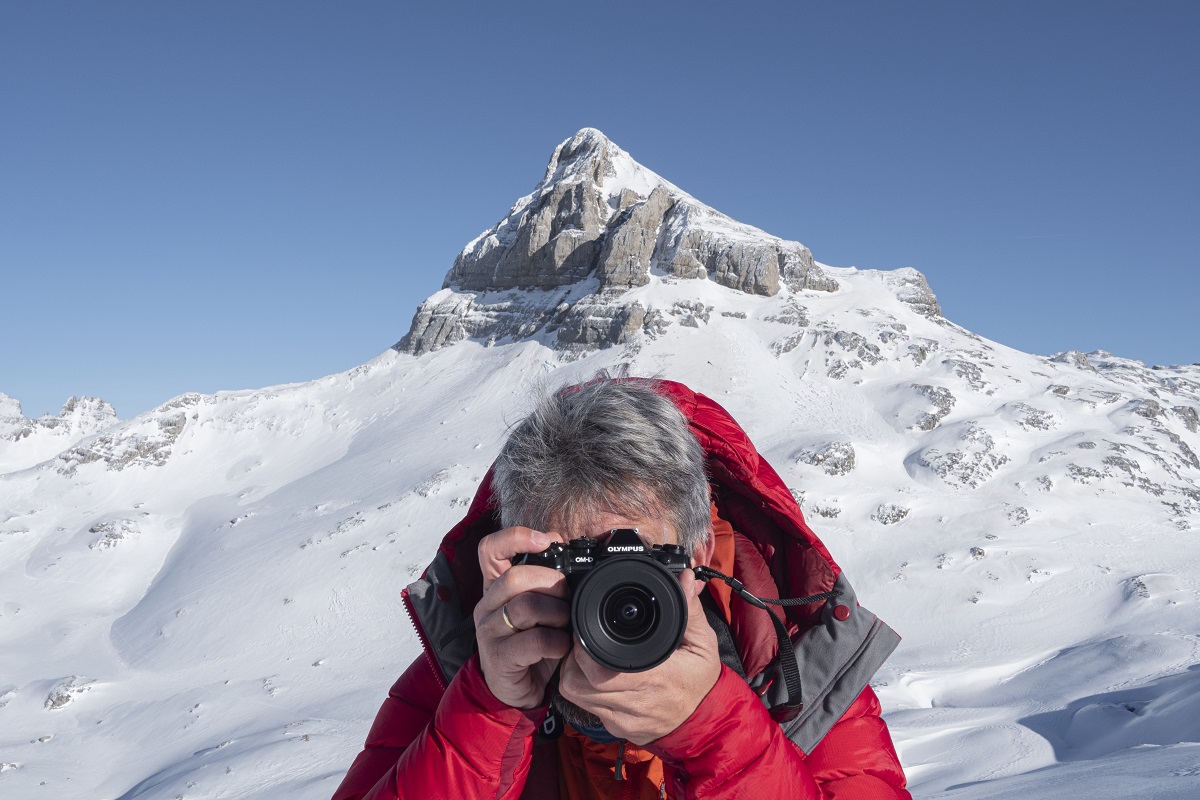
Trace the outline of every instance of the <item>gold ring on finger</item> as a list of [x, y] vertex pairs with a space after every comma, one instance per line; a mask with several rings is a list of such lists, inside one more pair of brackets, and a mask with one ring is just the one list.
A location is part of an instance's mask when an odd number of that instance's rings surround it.
[[508, 615], [506, 604], [502, 606], [501, 613], [504, 622], [513, 632], [520, 632], [523, 630], [515, 626]]

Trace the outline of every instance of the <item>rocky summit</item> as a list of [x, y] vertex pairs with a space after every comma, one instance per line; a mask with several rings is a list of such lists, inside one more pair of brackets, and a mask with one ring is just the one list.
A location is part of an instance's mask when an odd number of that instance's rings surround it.
[[[395, 348], [417, 356], [470, 337], [486, 342], [544, 334], [555, 349], [578, 352], [624, 343], [638, 332], [654, 330], [656, 316], [628, 290], [648, 284], [653, 274], [667, 280], [707, 280], [751, 295], [774, 296], [782, 289], [834, 291], [839, 284], [815, 263], [811, 251], [800, 243], [785, 241], [721, 214], [642, 166], [598, 131], [586, 128], [556, 147], [544, 176], [531, 194], [519, 200], [503, 220], [468, 245], [457, 257], [440, 291], [419, 307], [409, 332]], [[928, 315], [941, 312], [923, 277], [914, 271], [908, 291]]]

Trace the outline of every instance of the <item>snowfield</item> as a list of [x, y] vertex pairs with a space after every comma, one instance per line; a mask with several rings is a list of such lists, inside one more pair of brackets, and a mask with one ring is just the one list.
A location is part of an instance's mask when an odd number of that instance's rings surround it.
[[506, 433], [539, 392], [610, 369], [683, 381], [727, 407], [794, 491], [810, 523], [852, 580], [862, 602], [900, 632], [904, 642], [874, 679], [915, 796], [926, 798], [1200, 798], [1200, 366], [1152, 368], [1102, 352], [1038, 357], [981, 338], [913, 304], [911, 272], [820, 268], [838, 284], [835, 291], [782, 288], [770, 297], [659, 273], [621, 295], [653, 313], [654, 325], [612, 346], [564, 351], [547, 329], [485, 342], [470, 337], [417, 357], [390, 349], [360, 368], [309, 383], [177, 398], [133, 420], [49, 426], [22, 419], [12, 403], [0, 404], [0, 795], [6, 798], [327, 798], [355, 756], [387, 688], [420, 650], [400, 602], [400, 590], [422, 572], [444, 532], [462, 515]]

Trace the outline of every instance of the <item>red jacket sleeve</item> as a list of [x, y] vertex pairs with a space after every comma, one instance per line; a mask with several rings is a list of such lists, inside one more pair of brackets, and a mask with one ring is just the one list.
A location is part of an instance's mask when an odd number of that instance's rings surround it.
[[912, 800], [906, 788], [906, 779], [885, 722], [880, 715], [881, 706], [872, 688], [868, 685], [847, 711], [807, 758], [807, 764], [822, 790], [822, 797], [831, 800], [858, 800], [862, 798], [896, 798], [900, 800]]
[[714, 687], [683, 726], [646, 746], [667, 764], [675, 798], [751, 799], [790, 798], [797, 800], [911, 800], [899, 762], [879, 710], [879, 703], [869, 686], [808, 757], [785, 736], [756, 695], [726, 667]]
[[495, 698], [486, 685], [476, 656], [466, 663], [443, 694], [426, 658], [420, 656], [392, 687], [371, 728], [364, 750], [358, 755], [335, 794], [333, 800], [381, 800], [459, 798], [517, 798], [520, 794], [528, 773], [534, 731], [544, 715], [544, 709], [525, 711], [508, 707]]

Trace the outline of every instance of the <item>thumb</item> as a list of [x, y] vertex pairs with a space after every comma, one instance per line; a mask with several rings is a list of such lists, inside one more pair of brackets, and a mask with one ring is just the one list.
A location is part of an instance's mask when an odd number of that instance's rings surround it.
[[704, 607], [699, 598], [706, 589], [706, 583], [698, 579], [689, 570], [680, 575], [680, 583], [688, 603], [687, 609], [688, 617], [684, 636], [685, 640], [702, 640], [707, 639], [707, 634], [715, 635], [708, 623]]
[[679, 581], [685, 597], [689, 600], [689, 607], [695, 599], [696, 600], [705, 589], [706, 583], [697, 578], [693, 570], [688, 569], [679, 574]]

